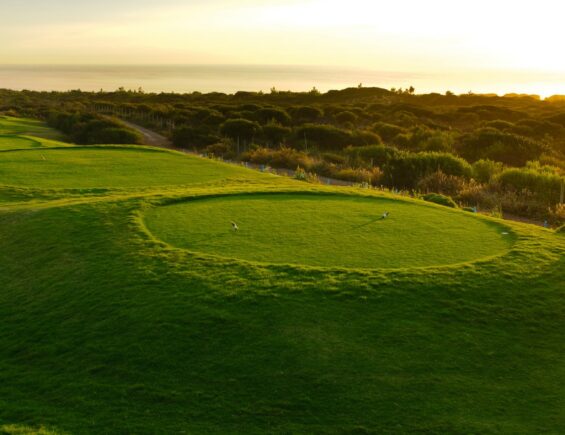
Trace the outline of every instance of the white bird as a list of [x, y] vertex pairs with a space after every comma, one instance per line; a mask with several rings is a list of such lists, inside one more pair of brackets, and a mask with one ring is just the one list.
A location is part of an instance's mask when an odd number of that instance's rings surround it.
[[382, 218], [383, 219], [387, 218], [389, 216], [389, 212], [387, 211], [383, 213]]
[[239, 229], [238, 225], [234, 222], [232, 220], [231, 224], [234, 231], [238, 231]]

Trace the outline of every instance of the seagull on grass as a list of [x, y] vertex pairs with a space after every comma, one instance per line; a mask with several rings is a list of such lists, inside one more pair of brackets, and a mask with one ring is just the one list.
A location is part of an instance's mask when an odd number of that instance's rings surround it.
[[238, 231], [239, 229], [238, 225], [234, 222], [233, 221], [231, 222], [232, 228], [234, 231]]

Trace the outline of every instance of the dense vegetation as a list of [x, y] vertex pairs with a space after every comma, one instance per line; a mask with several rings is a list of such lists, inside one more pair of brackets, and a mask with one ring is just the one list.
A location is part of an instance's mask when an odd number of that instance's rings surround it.
[[[0, 118], [0, 131], [7, 136], [0, 147], [0, 434], [198, 433], [279, 433], [364, 434], [368, 433], [531, 434], [565, 432], [565, 355], [562, 332], [565, 327], [565, 236], [560, 232], [479, 215], [361, 187], [338, 188], [305, 183], [172, 151], [134, 146], [74, 146], [54, 140], [58, 133], [35, 121]], [[229, 223], [235, 215], [241, 230], [235, 234]], [[362, 239], [374, 244], [365, 251]], [[463, 164], [453, 163], [453, 168], [469, 169]], [[384, 209], [391, 215], [380, 220]]]
[[316, 175], [402, 190], [449, 195], [459, 204], [497, 213], [503, 212], [547, 221], [555, 226], [565, 222], [565, 210], [561, 206], [565, 160], [565, 101], [556, 97], [542, 101], [534, 96], [514, 95], [509, 96], [436, 94], [416, 95], [412, 92], [359, 87], [340, 91], [300, 93], [273, 91], [269, 94], [242, 92], [234, 94], [149, 94], [125, 91], [90, 93], [81, 92], [51, 93], [0, 91], [0, 112], [32, 116], [45, 119], [64, 132], [76, 143], [137, 143], [139, 139], [116, 119], [130, 120], [168, 135], [177, 147], [231, 160], [242, 160], [290, 169], [298, 168]]

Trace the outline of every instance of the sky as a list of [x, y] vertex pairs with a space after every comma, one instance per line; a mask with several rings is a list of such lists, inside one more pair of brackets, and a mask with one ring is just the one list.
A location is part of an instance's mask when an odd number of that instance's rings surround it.
[[565, 60], [562, 45], [565, 40], [565, 3], [561, 0], [429, 0], [425, 1], [407, 0], [285, 0], [96, 0], [0, 0], [4, 20], [0, 29], [0, 64], [227, 64], [344, 66], [353, 68], [424, 73], [447, 72], [471, 74], [475, 71], [532, 75], [565, 81]]

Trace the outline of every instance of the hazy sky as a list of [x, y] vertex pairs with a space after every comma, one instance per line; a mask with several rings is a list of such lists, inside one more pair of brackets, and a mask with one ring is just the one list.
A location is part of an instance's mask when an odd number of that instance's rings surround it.
[[565, 75], [565, 57], [563, 47], [565, 40], [565, 2], [561, 0], [472, 0], [386, 0], [286, 0], [191, 0], [0, 0], [3, 19], [0, 28], [0, 63], [9, 64], [57, 63], [62, 64], [153, 64], [157, 63], [180, 64], [194, 63], [201, 64], [267, 64], [336, 65], [394, 71], [458, 71], [472, 69], [487, 69], [542, 72]]

